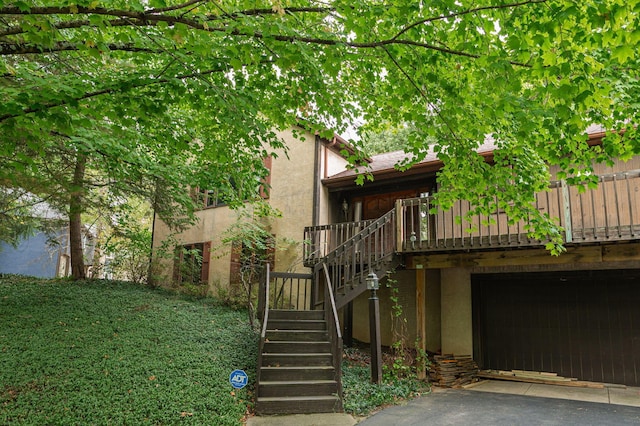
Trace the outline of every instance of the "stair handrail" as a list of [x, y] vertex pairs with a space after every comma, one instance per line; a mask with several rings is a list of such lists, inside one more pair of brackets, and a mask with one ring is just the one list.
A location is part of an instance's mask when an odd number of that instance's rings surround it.
[[334, 322], [336, 330], [336, 334], [339, 339], [342, 339], [342, 336], [339, 324], [339, 320], [333, 292], [332, 288], [328, 270], [326, 263], [323, 262], [323, 269], [325, 276], [329, 299]]
[[[330, 267], [345, 265], [346, 256], [352, 258], [348, 263], [354, 266], [339, 272], [334, 268], [330, 273], [333, 279], [332, 286], [352, 284], [358, 280], [359, 272], [357, 272], [356, 263], [362, 268], [366, 259], [367, 270], [371, 268], [378, 269], [378, 265], [387, 260], [396, 252], [396, 209], [392, 209], [365, 227], [356, 234], [346, 240], [324, 256], [314, 267], [314, 272], [319, 273], [324, 264]], [[336, 293], [338, 287], [333, 287], [334, 297], [340, 298], [335, 306], [342, 307], [344, 298]], [[316, 288], [313, 294], [320, 296], [321, 288]], [[369, 241], [380, 241], [380, 245], [370, 245]], [[316, 305], [322, 304], [320, 297], [316, 297]], [[351, 293], [350, 299], [358, 295]], [[362, 245], [362, 252], [358, 247]], [[374, 249], [379, 247], [379, 251]]]
[[[261, 331], [259, 344], [258, 359], [258, 366], [256, 374], [256, 383], [260, 384], [261, 368], [258, 367], [262, 365], [262, 355], [264, 351], [264, 347], [266, 339], [267, 326], [269, 313], [269, 298], [270, 276], [270, 266], [267, 261], [266, 268], [266, 277], [265, 290], [263, 294], [260, 294], [259, 298], [263, 298], [264, 307], [263, 310]], [[260, 386], [256, 386], [256, 398], [260, 393]]]
[[261, 335], [261, 339], [265, 339], [266, 337], [267, 326], [269, 310], [270, 275], [270, 266], [268, 262], [266, 264], [266, 279], [264, 297], [264, 311], [262, 319]]
[[351, 246], [363, 239], [368, 235], [382, 227], [387, 221], [395, 216], [396, 209], [394, 208], [372, 222], [357, 233], [336, 247], [324, 256], [325, 261], [331, 260], [348, 249]]
[[340, 325], [334, 295], [328, 269], [325, 262], [322, 262], [325, 278], [325, 289], [326, 287], [324, 308], [325, 312], [325, 318], [329, 319], [329, 305], [331, 310], [333, 327], [328, 327], [328, 331], [331, 338], [332, 355], [334, 367], [334, 378], [337, 384], [338, 394], [341, 401], [343, 397], [341, 374], [342, 376], [341, 369], [343, 346], [342, 334], [340, 329]]

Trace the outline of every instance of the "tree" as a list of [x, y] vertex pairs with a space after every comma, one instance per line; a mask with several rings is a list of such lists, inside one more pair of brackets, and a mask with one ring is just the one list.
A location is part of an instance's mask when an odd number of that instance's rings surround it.
[[[218, 184], [230, 199], [244, 199], [229, 178], [247, 188], [263, 170], [258, 160], [281, 144], [273, 130], [297, 124], [302, 116], [308, 128], [331, 137], [327, 130], [340, 132], [357, 119], [364, 121], [361, 132], [374, 130], [382, 123], [412, 123], [416, 130], [408, 136], [406, 149], [420, 161], [432, 139], [445, 165], [439, 176], [442, 189], [436, 199], [445, 208], [456, 199], [470, 199], [479, 210], [489, 210], [496, 204], [516, 220], [529, 216], [534, 236], [551, 239], [559, 251], [558, 225], [532, 207], [533, 194], [547, 186], [549, 165], [559, 165], [568, 179], [592, 184], [591, 163], [640, 153], [637, 135], [640, 81], [638, 77], [639, 1], [614, 0], [484, 0], [395, 1], [388, 3], [368, 0], [315, 2], [186, 0], [80, 1], [53, 0], [45, 3], [32, 1], [0, 2], [0, 88], [4, 100], [0, 108], [0, 151], [3, 182], [23, 169], [33, 168], [52, 139], [62, 138], [67, 151], [76, 154], [75, 185], [66, 208], [72, 217], [87, 199], [81, 177], [85, 160], [121, 193], [141, 191], [167, 220], [190, 209], [184, 193], [188, 186], [213, 187]], [[490, 136], [499, 146], [493, 167], [471, 152]], [[596, 123], [611, 131], [600, 148], [588, 148], [585, 130]], [[27, 147], [34, 153], [13, 158]]]
[[104, 267], [104, 271], [115, 279], [121, 279], [139, 283], [151, 284], [148, 279], [152, 266], [151, 262], [152, 226], [153, 215], [148, 204], [137, 199], [128, 199], [126, 204], [122, 207], [117, 215], [110, 214], [107, 222], [97, 228], [103, 228], [102, 238], [98, 237], [97, 251], [109, 257], [109, 263]]
[[[408, 124], [404, 123], [397, 127], [382, 128], [381, 130], [364, 132], [359, 142], [359, 145], [364, 153], [370, 156], [404, 149], [412, 135], [417, 133], [417, 130], [413, 124]], [[436, 142], [433, 139], [431, 143]], [[426, 139], [424, 142], [429, 143]]]
[[[273, 264], [277, 241], [270, 231], [269, 219], [281, 217], [282, 213], [264, 201], [258, 201], [251, 207], [240, 210], [236, 221], [227, 229], [223, 232], [220, 246], [214, 248], [212, 252], [217, 252], [217, 256], [226, 255], [228, 250], [235, 251], [234, 256], [239, 265], [238, 277], [242, 292], [241, 300], [246, 304], [250, 324], [253, 328], [255, 323], [256, 309], [255, 301], [258, 299], [257, 290], [260, 286], [260, 282], [266, 278], [266, 264]], [[234, 297], [233, 283], [231, 283], [231, 297]]]

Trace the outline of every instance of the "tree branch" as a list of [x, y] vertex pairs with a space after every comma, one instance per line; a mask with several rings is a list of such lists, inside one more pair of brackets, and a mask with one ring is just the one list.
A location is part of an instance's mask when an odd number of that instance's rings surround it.
[[[175, 24], [179, 23], [201, 31], [210, 32], [220, 32], [235, 36], [248, 37], [258, 39], [266, 38], [264, 34], [260, 32], [245, 33], [237, 29], [229, 31], [226, 27], [216, 27], [212, 28], [199, 21], [182, 17], [158, 15], [145, 12], [126, 11], [101, 8], [93, 9], [79, 6], [76, 13], [94, 14], [114, 16], [125, 18], [131, 25], [141, 26], [154, 25], [158, 22], [165, 22], [169, 24]], [[359, 42], [352, 42], [336, 39], [283, 35], [269, 35], [271, 39], [287, 43], [300, 42], [310, 44], [333, 46], [341, 45], [359, 49], [365, 49], [376, 48], [394, 44], [403, 45], [410, 45], [447, 54], [477, 59], [482, 56], [462, 51], [452, 50], [413, 40], [398, 39], [396, 34], [394, 38], [365, 43]], [[43, 7], [30, 9], [32, 14], [69, 14], [73, 13], [69, 7]], [[29, 14], [15, 7], [0, 8], [0, 15], [9, 13], [16, 14]], [[526, 64], [514, 61], [509, 61], [513, 66], [530, 67]], [[544, 2], [548, 0], [529, 0], [523, 4]]]
[[159, 8], [151, 9], [147, 10], [147, 13], [161, 13], [183, 9], [199, 3], [205, 3], [208, 1], [206, 0], [191, 0], [184, 3], [163, 8]]
[[[58, 42], [50, 46], [45, 46], [33, 44], [19, 43], [0, 43], [0, 56], [13, 55], [38, 54], [62, 51], [76, 51], [81, 49], [75, 44], [67, 42]], [[145, 52], [146, 53], [161, 53], [161, 51], [147, 48], [138, 47], [131, 44], [120, 44], [110, 43], [105, 46], [111, 51]]]
[[[110, 27], [123, 26], [132, 26], [136, 25], [153, 26], [155, 22], [140, 22], [123, 19], [121, 15], [115, 15], [121, 18], [106, 21], [106, 25]], [[254, 9], [225, 15], [224, 17], [231, 18], [236, 18], [242, 16], [253, 16], [274, 14], [278, 13], [271, 9]], [[80, 28], [86, 26], [94, 26], [89, 20], [77, 20], [75, 21], [59, 22], [52, 26], [56, 29], [69, 29]], [[336, 10], [332, 8], [324, 8], [318, 7], [316, 8], [284, 8], [285, 13], [327, 13]], [[169, 7], [161, 9], [151, 9], [146, 12], [147, 14], [154, 15], [169, 11], [178, 10], [185, 7], [202, 2], [202, 0], [194, 0], [178, 6]], [[16, 35], [28, 32], [20, 26], [17, 25], [0, 32], [0, 37], [4, 37], [10, 35]], [[224, 18], [218, 15], [209, 15], [206, 20], [209, 21], [217, 21]], [[0, 8], [0, 15], [11, 14], [6, 8]], [[41, 12], [32, 8], [33, 14], [47, 14], [45, 13], [36, 13]], [[69, 10], [66, 14], [71, 14]], [[183, 18], [183, 16], [174, 18]], [[99, 13], [104, 15], [107, 13]], [[22, 13], [23, 15], [28, 13]]]
[[[91, 27], [96, 27], [88, 20], [79, 20], [75, 21], [58, 22], [52, 27], [59, 30], [62, 29], [70, 29], [81, 28], [86, 26]], [[116, 27], [129, 26], [142, 25], [140, 23], [122, 19], [113, 19], [105, 22], [108, 27]], [[0, 37], [22, 34], [28, 32], [19, 25], [15, 25], [0, 33]], [[152, 26], [156, 23], [146, 23], [145, 26]]]
[[426, 101], [429, 106], [437, 115], [440, 119], [445, 125], [455, 139], [457, 140], [459, 139], [454, 129], [449, 123], [442, 115], [440, 109], [429, 100], [426, 94], [418, 85], [414, 80], [402, 67], [386, 48], [382, 48], [386, 53], [394, 64], [398, 69], [412, 85], [420, 95]]
[[440, 20], [455, 18], [461, 16], [487, 10], [495, 10], [519, 7], [529, 4], [544, 3], [549, 0], [527, 0], [521, 2], [499, 5], [485, 6], [469, 9], [459, 12], [453, 12], [446, 15], [439, 15], [441, 16], [427, 18], [413, 23], [405, 27], [394, 36], [391, 40], [395, 40], [396, 39], [411, 29], [423, 24]]
[[[23, 109], [20, 113], [6, 114], [0, 116], [0, 123], [9, 119], [40, 111], [57, 107], [107, 94], [112, 94], [124, 91], [120, 88], [112, 87], [85, 93], [81, 96], [40, 105], [37, 107], [31, 107]], [[161, 78], [136, 82], [127, 86], [126, 90], [151, 86], [154, 85], [167, 83], [174, 80], [182, 80], [195, 78], [220, 72], [226, 72], [228, 68], [218, 68], [205, 71], [179, 75], [169, 78]], [[272, 63], [272, 60], [262, 60], [260, 64]]]
[[[292, 7], [286, 8], [286, 7], [281, 10], [285, 13], [325, 13], [334, 12], [337, 10], [335, 8], [325, 7]], [[255, 9], [236, 12], [227, 15], [231, 17], [251, 16], [274, 15], [280, 12], [271, 8], [269, 9]], [[208, 18], [211, 20], [216, 20], [220, 18], [212, 16]]]

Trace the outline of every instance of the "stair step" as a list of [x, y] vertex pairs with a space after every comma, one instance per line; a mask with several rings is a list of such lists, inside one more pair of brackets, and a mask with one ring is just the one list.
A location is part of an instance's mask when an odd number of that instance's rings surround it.
[[313, 342], [315, 341], [268, 341], [264, 343], [263, 353], [325, 353], [331, 351], [331, 344], [327, 341]]
[[336, 395], [338, 391], [337, 382], [334, 380], [307, 380], [305, 381], [261, 381], [259, 388], [259, 395], [266, 397], [303, 396], [329, 396]]
[[269, 310], [269, 320], [279, 319], [292, 320], [324, 320], [324, 311], [320, 310], [304, 310], [306, 311], [298, 310]]
[[340, 398], [336, 395], [330, 396], [303, 396], [293, 397], [289, 396], [285, 397], [258, 397], [256, 401], [256, 413], [260, 415], [265, 414], [295, 414], [318, 413], [323, 413], [342, 412], [343, 410]]
[[335, 380], [335, 369], [331, 366], [314, 366], [310, 367], [306, 366], [293, 366], [271, 367], [260, 367], [260, 381], [291, 381], [314, 380]]
[[268, 329], [277, 330], [326, 330], [326, 323], [324, 319], [320, 320], [312, 319], [314, 320], [300, 319], [271, 319], [271, 317], [268, 321]]
[[317, 342], [322, 341], [328, 341], [328, 332], [325, 330], [275, 330], [267, 329], [266, 338], [269, 341], [313, 341]]
[[332, 353], [263, 353], [262, 358], [262, 365], [268, 367], [273, 367], [306, 366], [332, 366]]
[[330, 342], [324, 311], [270, 310], [264, 344], [260, 357], [259, 380], [256, 390], [256, 414], [271, 414], [341, 412], [343, 408], [339, 395], [341, 391], [333, 363], [332, 346]]

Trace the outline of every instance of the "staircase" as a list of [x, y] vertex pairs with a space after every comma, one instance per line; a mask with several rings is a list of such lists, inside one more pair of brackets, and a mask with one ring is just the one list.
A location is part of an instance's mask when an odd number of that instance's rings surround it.
[[[343, 411], [341, 376], [342, 338], [337, 311], [366, 290], [365, 278], [371, 272], [375, 272], [381, 279], [389, 270], [399, 266], [399, 257], [395, 255], [395, 210], [370, 223], [315, 263], [312, 274], [270, 273], [268, 265], [265, 286], [261, 288], [259, 304], [263, 317], [258, 366], [256, 401], [256, 411], [257, 415], [339, 412]], [[299, 284], [306, 279], [310, 285]]]
[[266, 337], [261, 354], [256, 414], [311, 413], [342, 412], [342, 403], [331, 348], [324, 311], [271, 310], [267, 321]]
[[401, 257], [396, 254], [396, 213], [395, 208], [377, 219], [370, 222], [356, 234], [349, 238], [319, 260], [313, 267], [317, 277], [324, 267], [328, 270], [327, 281], [331, 284], [335, 299], [336, 306], [339, 310], [366, 290], [366, 276], [373, 271], [380, 279], [384, 277], [388, 271], [396, 269], [401, 263]]

